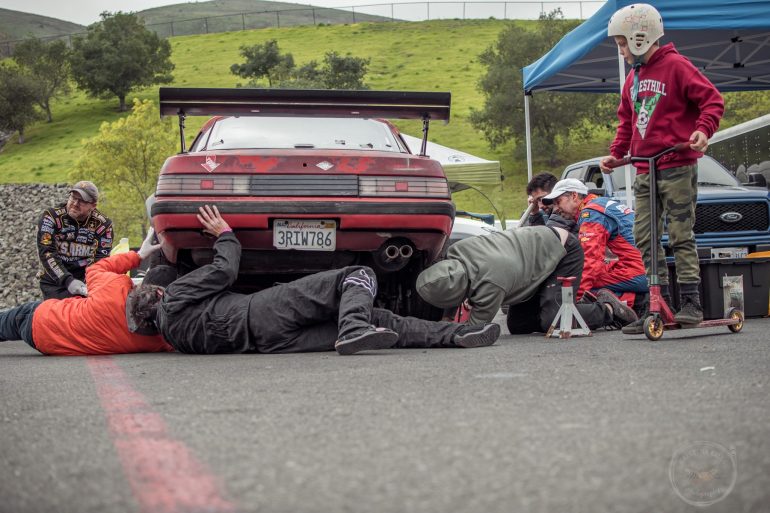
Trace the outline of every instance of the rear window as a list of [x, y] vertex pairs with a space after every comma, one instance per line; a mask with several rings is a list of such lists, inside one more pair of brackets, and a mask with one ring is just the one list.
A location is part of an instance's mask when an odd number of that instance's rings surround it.
[[246, 149], [338, 149], [406, 152], [404, 148], [400, 146], [389, 126], [383, 122], [371, 119], [345, 118], [324, 118], [270, 117], [228, 117], [216, 122], [207, 134], [203, 134], [192, 151]]

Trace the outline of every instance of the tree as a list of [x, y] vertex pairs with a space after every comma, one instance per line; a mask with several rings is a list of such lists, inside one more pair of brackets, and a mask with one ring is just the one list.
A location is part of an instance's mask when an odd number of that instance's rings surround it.
[[327, 89], [366, 89], [367, 87], [363, 81], [370, 59], [350, 56], [341, 57], [336, 51], [326, 53], [324, 60], [325, 65], [322, 71], [323, 88]]
[[752, 119], [764, 113], [770, 112], [770, 91], [758, 91], [746, 92], [742, 91], [723, 94], [725, 105], [725, 112], [722, 120], [720, 124], [720, 129], [726, 128]]
[[261, 44], [250, 46], [240, 46], [240, 53], [247, 61], [242, 64], [233, 64], [230, 68], [232, 73], [243, 78], [251, 78], [255, 80], [262, 78], [267, 78], [269, 87], [273, 87], [273, 83], [286, 78], [295, 66], [292, 54], [281, 54], [277, 40], [273, 39]]
[[14, 50], [14, 60], [21, 68], [27, 71], [35, 79], [37, 86], [37, 103], [45, 111], [48, 123], [53, 121], [50, 105], [51, 100], [70, 93], [69, 76], [69, 51], [64, 41], [60, 40], [47, 43], [35, 38], [30, 38], [17, 45]]
[[132, 114], [112, 123], [102, 123], [98, 134], [84, 143], [82, 155], [70, 177], [74, 181], [86, 179], [91, 180], [105, 191], [103, 204], [105, 211], [113, 220], [117, 233], [143, 238], [149, 225], [145, 205], [146, 199], [154, 192], [160, 170], [166, 158], [176, 152], [178, 141], [170, 119], [161, 119], [156, 105], [150, 100], [141, 101], [134, 99]]
[[106, 12], [101, 15], [102, 21], [89, 26], [86, 36], [74, 39], [71, 60], [72, 74], [79, 87], [94, 97], [118, 96], [121, 112], [126, 110], [125, 98], [128, 93], [135, 89], [156, 84], [170, 83], [173, 79], [171, 72], [174, 67], [170, 60], [171, 48], [169, 42], [160, 38], [153, 32], [146, 29], [140, 19], [134, 14], [119, 13], [111, 14]]
[[276, 39], [272, 39], [264, 43], [251, 46], [241, 46], [240, 53], [247, 61], [242, 64], [233, 64], [230, 69], [232, 73], [241, 77], [253, 79], [247, 84], [251, 87], [258, 87], [257, 79], [267, 78], [269, 87], [331, 89], [366, 89], [363, 79], [371, 60], [348, 55], [343, 57], [334, 51], [326, 53], [322, 67], [314, 60], [297, 68], [291, 53], [282, 54]]
[[295, 68], [286, 79], [279, 83], [280, 87], [293, 88], [340, 89], [360, 90], [369, 88], [364, 84], [364, 79], [370, 59], [348, 56], [342, 57], [335, 51], [325, 53], [323, 65], [319, 66], [318, 62], [313, 60], [299, 68]]
[[[525, 132], [523, 86], [521, 69], [547, 52], [567, 32], [576, 26], [577, 22], [563, 20], [562, 12], [558, 9], [540, 17], [535, 31], [513, 24], [501, 32], [496, 43], [479, 55], [480, 62], [487, 67], [487, 73], [480, 79], [479, 88], [486, 98], [483, 110], [472, 110], [470, 119], [475, 128], [482, 130], [493, 148], [512, 140], [516, 142], [523, 140]], [[586, 124], [605, 124], [612, 120], [612, 114], [619, 98], [609, 95], [595, 95], [576, 93], [549, 93], [542, 96], [533, 96], [530, 105], [530, 112], [533, 152], [548, 159], [552, 166], [558, 162], [558, 151], [573, 135], [586, 135]], [[516, 156], [521, 157], [523, 153], [523, 144], [516, 147]]]
[[19, 135], [18, 140], [19, 145], [24, 143], [24, 130], [31, 123], [43, 117], [36, 108], [37, 90], [35, 79], [28, 73], [21, 69], [4, 64], [0, 64], [0, 130], [17, 131]]

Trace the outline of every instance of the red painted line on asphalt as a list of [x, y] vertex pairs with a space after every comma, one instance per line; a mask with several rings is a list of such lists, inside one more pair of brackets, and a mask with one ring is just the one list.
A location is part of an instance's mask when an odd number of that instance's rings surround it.
[[224, 498], [216, 478], [192, 453], [184, 444], [170, 436], [165, 422], [161, 416], [155, 412], [141, 393], [134, 389], [128, 377], [112, 358], [99, 356], [86, 358], [108, 422], [110, 432], [126, 476], [142, 511], [148, 513], [178, 513], [192, 511], [235, 512], [235, 506]]

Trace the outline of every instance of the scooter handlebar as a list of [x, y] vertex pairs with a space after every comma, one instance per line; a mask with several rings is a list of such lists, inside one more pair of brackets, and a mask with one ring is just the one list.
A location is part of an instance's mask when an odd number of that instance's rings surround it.
[[612, 158], [612, 159], [604, 164], [610, 169], [614, 169], [631, 163], [631, 156], [626, 156], [625, 158], [619, 159]]
[[629, 164], [636, 161], [650, 160], [651, 159], [656, 160], [662, 156], [674, 152], [679, 152], [690, 147], [690, 141], [678, 143], [670, 147], [651, 157], [643, 157], [627, 156], [621, 159], [612, 159], [605, 164], [608, 168], [613, 169]]

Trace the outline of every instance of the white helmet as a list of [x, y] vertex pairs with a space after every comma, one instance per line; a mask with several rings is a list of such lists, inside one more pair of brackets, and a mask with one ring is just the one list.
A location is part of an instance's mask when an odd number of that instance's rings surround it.
[[644, 55], [654, 43], [664, 35], [662, 19], [661, 15], [652, 5], [640, 3], [629, 5], [615, 12], [610, 19], [608, 26], [608, 36], [624, 36], [627, 40], [630, 52], [637, 57]]

